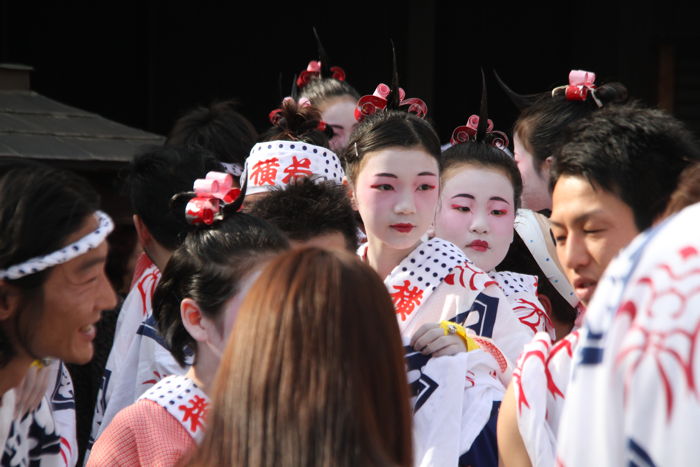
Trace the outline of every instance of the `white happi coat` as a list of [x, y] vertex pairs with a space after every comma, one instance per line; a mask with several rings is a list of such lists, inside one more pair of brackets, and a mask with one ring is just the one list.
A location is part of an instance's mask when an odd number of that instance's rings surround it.
[[[458, 247], [442, 239], [434, 238], [422, 243], [396, 266], [384, 281], [393, 300], [402, 336], [406, 344], [421, 325], [448, 320], [468, 326], [482, 338], [474, 337], [482, 348], [452, 356], [433, 358], [421, 354], [407, 345], [406, 354], [410, 382], [413, 390], [414, 422], [414, 453], [416, 465], [457, 465], [459, 456], [469, 450], [474, 440], [489, 420], [494, 401], [500, 401], [504, 390], [503, 384], [510, 379], [511, 364], [529, 339], [528, 333], [515, 316], [509, 303], [494, 280], [471, 263]], [[365, 256], [367, 245], [362, 245], [358, 251], [361, 256]]]
[[119, 411], [135, 402], [143, 393], [164, 377], [173, 374], [183, 374], [188, 370], [179, 365], [165, 345], [157, 329], [157, 325], [153, 317], [151, 301], [155, 289], [160, 278], [160, 273], [156, 265], [150, 265], [135, 282], [123, 304], [116, 326], [114, 342], [106, 366], [96, 405], [91, 434], [90, 444], [93, 443]]
[[656, 227], [638, 236], [608, 268], [586, 313], [559, 433], [558, 465], [569, 467], [584, 466], [677, 466], [698, 465], [700, 457], [700, 389], [698, 381], [700, 374], [700, 237], [700, 204], [696, 204]]

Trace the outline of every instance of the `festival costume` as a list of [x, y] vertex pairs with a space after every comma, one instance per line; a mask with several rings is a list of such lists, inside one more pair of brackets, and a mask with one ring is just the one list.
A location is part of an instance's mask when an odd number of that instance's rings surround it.
[[700, 454], [698, 435], [700, 428], [700, 400], [697, 380], [700, 370], [697, 347], [700, 330], [700, 239], [698, 235], [699, 203], [685, 209], [674, 217], [638, 236], [606, 270], [585, 316], [571, 381], [559, 433], [558, 464], [567, 467], [594, 465], [599, 466], [674, 466], [697, 465]]
[[153, 265], [144, 271], [126, 298], [118, 319], [114, 342], [105, 370], [105, 374], [98, 395], [91, 435], [91, 444], [97, 439], [118, 412], [136, 401], [139, 396], [164, 377], [173, 374], [184, 374], [187, 369], [180, 366], [166, 347], [159, 333], [152, 313], [151, 302], [153, 293], [160, 277], [160, 271]]
[[194, 448], [203, 439], [206, 413], [210, 404], [208, 396], [190, 379], [185, 376], [173, 375], [163, 379], [141, 396], [138, 401], [119, 412], [95, 444], [88, 460], [87, 466], [118, 465], [176, 465], [188, 451]]
[[[0, 465], [9, 467], [33, 465], [48, 466], [59, 466], [64, 467], [66, 463], [61, 455], [61, 447], [62, 441], [60, 436], [56, 431], [56, 425], [48, 401], [44, 397], [38, 407], [26, 414], [20, 419], [12, 420], [0, 459]], [[11, 410], [14, 412], [14, 403]]]
[[[422, 243], [401, 261], [384, 280], [395, 305], [400, 330], [404, 340], [409, 340], [421, 325], [445, 320], [466, 325], [481, 337], [473, 338], [482, 348], [448, 357], [432, 358], [416, 352], [407, 346], [406, 355], [414, 398], [415, 465], [456, 465], [460, 456], [470, 449], [482, 430], [495, 415], [493, 406], [501, 400], [504, 386], [510, 378], [511, 364], [529, 339], [528, 333], [515, 316], [506, 298], [493, 280], [470, 262], [458, 247], [442, 239], [434, 238]], [[365, 257], [368, 244], [363, 244], [358, 251], [361, 257]], [[497, 464], [497, 454], [492, 457]]]

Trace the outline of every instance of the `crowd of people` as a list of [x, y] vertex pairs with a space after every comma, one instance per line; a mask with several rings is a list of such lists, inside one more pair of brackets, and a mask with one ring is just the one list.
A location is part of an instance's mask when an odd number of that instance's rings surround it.
[[[700, 310], [700, 164], [700, 148], [684, 124], [666, 112], [636, 103], [621, 83], [596, 84], [594, 73], [573, 69], [568, 83], [534, 96], [520, 96], [497, 80], [521, 111], [511, 133], [490, 120], [483, 85], [481, 106], [442, 145], [430, 121], [426, 103], [400, 89], [398, 76], [361, 96], [323, 56], [297, 75], [294, 92], [269, 114], [271, 127], [260, 134], [229, 100], [194, 109], [177, 120], [163, 145], [135, 153], [125, 181], [137, 242], [126, 249], [110, 235], [115, 226], [89, 182], [70, 172], [31, 162], [3, 163], [0, 176], [0, 465], [24, 465], [467, 466], [692, 465], [700, 450], [692, 438], [700, 423], [700, 395], [695, 376]], [[110, 248], [123, 257], [138, 256], [123, 286], [106, 277]], [[99, 320], [110, 309], [114, 316], [110, 326]]]

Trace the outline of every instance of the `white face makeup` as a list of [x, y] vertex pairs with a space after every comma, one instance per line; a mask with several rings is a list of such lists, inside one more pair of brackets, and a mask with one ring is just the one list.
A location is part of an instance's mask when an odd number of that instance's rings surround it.
[[353, 97], [345, 95], [328, 99], [318, 106], [322, 114], [322, 120], [333, 129], [334, 135], [330, 142], [330, 147], [336, 154], [340, 154], [346, 147], [351, 133], [358, 123], [355, 118], [354, 113], [357, 102]]
[[439, 171], [437, 160], [420, 147], [411, 148], [391, 147], [375, 152], [367, 153], [364, 158], [362, 167], [353, 187], [353, 197], [364, 223], [370, 248], [374, 245], [396, 250], [408, 250], [414, 248], [429, 228], [434, 218], [438, 199]]
[[501, 170], [470, 164], [463, 164], [449, 170], [442, 189], [440, 207], [436, 216], [435, 229], [436, 236], [454, 243], [480, 268], [485, 271], [491, 271], [504, 259], [513, 240], [515, 212], [513, 186], [509, 179]]

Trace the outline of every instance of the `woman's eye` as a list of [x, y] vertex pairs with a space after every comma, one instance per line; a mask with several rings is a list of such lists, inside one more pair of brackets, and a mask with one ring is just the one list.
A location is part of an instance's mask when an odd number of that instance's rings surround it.
[[372, 189], [376, 189], [382, 191], [389, 191], [393, 189], [393, 188], [391, 185], [387, 184], [378, 184], [376, 185], [372, 185], [371, 187]]
[[427, 191], [432, 190], [436, 188], [434, 185], [426, 184], [422, 184], [418, 186], [418, 191]]
[[492, 215], [497, 216], [502, 216], [507, 214], [507, 211], [505, 210], [492, 210], [491, 213]]
[[470, 208], [466, 206], [456, 205], [452, 205], [451, 208], [459, 211], [460, 212], [470, 212]]

